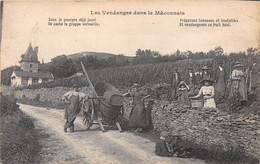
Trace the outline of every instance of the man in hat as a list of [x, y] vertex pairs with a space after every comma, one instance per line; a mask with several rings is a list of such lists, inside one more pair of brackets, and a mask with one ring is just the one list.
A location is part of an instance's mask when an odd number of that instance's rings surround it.
[[187, 73], [186, 71], [185, 82], [187, 85], [193, 85], [191, 84], [196, 85], [196, 81], [195, 74], [192, 67], [189, 67]]
[[178, 85], [180, 82], [181, 81], [182, 81], [180, 73], [178, 72], [178, 68], [176, 67], [175, 66], [174, 71], [171, 78], [171, 101], [172, 99], [176, 100], [177, 98], [177, 93]]
[[187, 72], [186, 73], [185, 78], [185, 82], [189, 87], [189, 95], [193, 95], [197, 94], [199, 85], [198, 84], [197, 79], [195, 75], [194, 71], [192, 67], [189, 67]]
[[211, 78], [210, 70], [207, 66], [203, 66], [202, 69], [202, 79], [209, 78]]
[[242, 101], [247, 101], [247, 95], [246, 78], [246, 74], [248, 73], [244, 73], [243, 70], [243, 66], [240, 62], [236, 62], [234, 68], [233, 72], [232, 70], [231, 78], [232, 82], [231, 80], [231, 93], [229, 94], [234, 95], [237, 91], [242, 98], [241, 102]]
[[168, 137], [168, 133], [166, 131], [162, 131], [164, 132], [161, 132], [160, 137], [160, 139], [157, 143], [156, 141], [155, 150], [155, 154], [159, 156], [168, 157], [170, 157], [174, 154], [170, 152], [167, 147], [166, 138]]
[[62, 96], [62, 100], [66, 102], [67, 104], [65, 108], [65, 116], [66, 122], [64, 126], [64, 132], [67, 132], [67, 128], [69, 128], [71, 133], [75, 132], [74, 131], [74, 122], [76, 118], [77, 114], [79, 114], [80, 110], [80, 105], [81, 101], [87, 96], [84, 93], [80, 92], [79, 91], [79, 87], [78, 85], [74, 85], [73, 88], [73, 90], [66, 93]]
[[249, 92], [254, 91], [256, 90], [259, 84], [259, 69], [257, 59], [253, 59], [251, 63], [250, 64], [248, 75], [248, 90]]
[[166, 145], [168, 149], [173, 155], [175, 157], [186, 158], [191, 156], [191, 152], [190, 154], [191, 149], [184, 145], [184, 141], [183, 143], [181, 136], [183, 136], [178, 132], [174, 132], [173, 134], [168, 136], [166, 139]]
[[225, 91], [226, 87], [226, 72], [224, 68], [223, 67], [223, 63], [221, 60], [217, 62], [218, 65], [216, 69], [215, 70], [214, 76], [216, 84], [215, 82], [215, 85], [216, 97], [218, 101], [220, 101], [224, 100]]

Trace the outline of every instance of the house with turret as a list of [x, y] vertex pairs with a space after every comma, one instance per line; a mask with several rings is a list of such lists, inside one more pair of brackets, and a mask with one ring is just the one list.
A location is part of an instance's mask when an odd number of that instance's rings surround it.
[[26, 86], [34, 84], [42, 83], [52, 81], [53, 79], [53, 75], [49, 72], [43, 72], [39, 71], [39, 67], [40, 63], [38, 60], [38, 47], [32, 48], [31, 43], [25, 53], [21, 55], [21, 60], [19, 61], [20, 65], [20, 70], [14, 71], [11, 76], [11, 85], [14, 86]]

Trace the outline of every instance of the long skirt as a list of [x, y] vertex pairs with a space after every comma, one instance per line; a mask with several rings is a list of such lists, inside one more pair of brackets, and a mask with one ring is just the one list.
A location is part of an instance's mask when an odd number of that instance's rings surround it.
[[137, 104], [139, 105], [135, 105], [130, 114], [129, 121], [129, 127], [138, 128], [145, 128], [149, 126], [149, 118], [147, 114], [143, 104]]
[[248, 100], [247, 91], [247, 87], [245, 81], [245, 80], [246, 79], [242, 78], [239, 80], [233, 80], [232, 83], [232, 87], [231, 91], [232, 93], [230, 94], [234, 94], [234, 91], [237, 90], [242, 98], [242, 100], [246, 101]]
[[74, 125], [73, 124], [73, 123], [76, 118], [77, 114], [80, 112], [79, 103], [79, 96], [76, 96], [72, 95], [70, 99], [70, 103], [66, 106], [65, 111], [65, 116], [66, 122], [64, 126], [64, 128], [68, 128]]
[[204, 106], [202, 107], [207, 108], [216, 108], [216, 106], [214, 98], [209, 98], [211, 99], [204, 99]]

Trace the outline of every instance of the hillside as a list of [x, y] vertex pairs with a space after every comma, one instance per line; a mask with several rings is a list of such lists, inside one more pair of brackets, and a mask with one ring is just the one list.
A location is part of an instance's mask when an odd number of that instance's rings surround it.
[[82, 52], [73, 54], [67, 55], [67, 58], [72, 59], [76, 59], [81, 57], [92, 56], [97, 57], [97, 59], [107, 59], [111, 57], [121, 58], [120, 57], [127, 59], [131, 61], [133, 58], [134, 57], [126, 56], [118, 55], [109, 53], [99, 52], [94, 52], [84, 51], [86, 52]]

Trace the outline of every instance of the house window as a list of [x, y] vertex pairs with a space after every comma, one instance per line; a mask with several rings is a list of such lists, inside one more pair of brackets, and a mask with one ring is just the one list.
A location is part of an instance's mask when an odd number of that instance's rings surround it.
[[47, 78], [43, 78], [42, 81], [43, 82], [48, 82], [48, 79]]
[[33, 64], [30, 64], [30, 68], [32, 68]]
[[21, 85], [28, 85], [28, 78], [24, 77], [22, 77], [21, 81]]
[[32, 84], [37, 84], [38, 82], [38, 78], [33, 78], [32, 80]]

